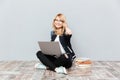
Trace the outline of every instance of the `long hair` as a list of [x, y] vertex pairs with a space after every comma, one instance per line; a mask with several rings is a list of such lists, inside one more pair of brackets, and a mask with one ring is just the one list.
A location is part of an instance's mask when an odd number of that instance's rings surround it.
[[[67, 24], [65, 16], [62, 14], [60, 13], [56, 15], [54, 19], [52, 24], [53, 28], [53, 29], [55, 32], [55, 34], [60, 35], [62, 35], [64, 33], [65, 29], [67, 26]], [[58, 16], [63, 23], [62, 28], [61, 26], [61, 31], [59, 33], [55, 25], [54, 24], [55, 20]]]

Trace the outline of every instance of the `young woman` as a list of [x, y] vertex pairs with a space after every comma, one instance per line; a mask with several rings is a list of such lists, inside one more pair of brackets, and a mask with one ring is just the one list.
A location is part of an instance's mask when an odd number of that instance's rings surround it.
[[57, 41], [59, 42], [62, 53], [60, 57], [56, 58], [55, 56], [47, 55], [43, 54], [42, 51], [38, 51], [36, 55], [37, 55], [37, 58], [43, 63], [41, 64], [39, 63], [35, 65], [35, 68], [47, 69], [52, 70], [58, 73], [62, 73], [67, 74], [66, 68], [70, 68], [72, 65], [72, 63], [75, 57], [76, 57], [71, 45], [70, 41], [72, 34], [71, 30], [68, 28], [65, 17], [64, 15], [60, 13], [59, 15], [58, 13], [53, 21], [53, 31], [51, 31], [51, 41]]

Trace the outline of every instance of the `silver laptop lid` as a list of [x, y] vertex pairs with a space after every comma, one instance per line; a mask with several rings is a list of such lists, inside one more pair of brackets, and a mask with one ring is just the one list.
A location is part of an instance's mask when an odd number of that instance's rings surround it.
[[54, 42], [42, 41], [38, 41], [38, 43], [42, 52], [45, 54], [50, 55], [56, 55], [54, 56], [59, 57], [61, 54], [60, 45], [59, 47], [59, 42]]

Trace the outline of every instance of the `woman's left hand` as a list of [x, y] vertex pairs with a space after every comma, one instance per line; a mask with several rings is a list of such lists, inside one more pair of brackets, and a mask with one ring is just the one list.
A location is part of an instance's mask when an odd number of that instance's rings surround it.
[[73, 34], [72, 33], [72, 31], [68, 28], [66, 28], [66, 32], [65, 33], [69, 35]]

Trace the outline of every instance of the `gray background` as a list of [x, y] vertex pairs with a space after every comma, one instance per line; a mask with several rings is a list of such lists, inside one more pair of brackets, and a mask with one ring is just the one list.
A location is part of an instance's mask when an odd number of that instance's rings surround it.
[[36, 56], [35, 55], [39, 48], [37, 41], [43, 40], [48, 41], [50, 40], [50, 32], [52, 29], [52, 21], [56, 14], [58, 13], [62, 13], [66, 16], [69, 27], [72, 29], [73, 35], [71, 41], [75, 52], [78, 57], [88, 57], [92, 59], [93, 60], [120, 60], [120, 8], [120, 0], [0, 0], [0, 60], [37, 60]]

